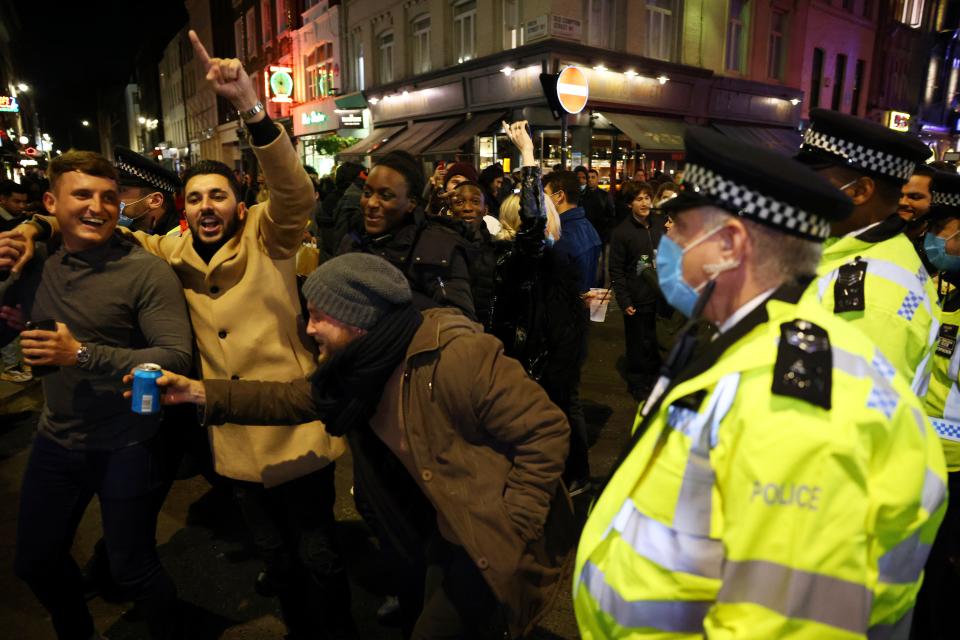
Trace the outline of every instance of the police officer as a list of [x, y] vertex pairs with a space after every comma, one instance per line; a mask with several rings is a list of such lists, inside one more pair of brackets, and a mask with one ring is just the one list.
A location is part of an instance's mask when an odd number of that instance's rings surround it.
[[916, 638], [949, 638], [956, 634], [955, 594], [960, 592], [960, 579], [950, 560], [960, 554], [960, 546], [957, 541], [960, 534], [960, 500], [956, 497], [960, 489], [960, 350], [957, 345], [960, 322], [960, 247], [960, 174], [936, 172], [931, 179], [931, 204], [928, 215], [929, 228], [923, 240], [923, 246], [928, 259], [935, 268], [939, 290], [948, 292], [941, 299], [941, 323], [932, 361], [933, 367], [929, 388], [925, 398], [925, 409], [943, 447], [949, 476], [950, 496], [946, 515], [926, 565], [924, 583], [918, 599], [912, 636]]
[[181, 182], [176, 174], [157, 163], [127, 148], [116, 146], [114, 150], [115, 163], [118, 173], [118, 182], [121, 205], [119, 224], [132, 229], [154, 234], [164, 234], [179, 228], [179, 215], [174, 205], [174, 196], [181, 188]]
[[831, 224], [849, 215], [852, 202], [827, 182], [785, 156], [739, 144], [710, 131], [690, 129], [686, 136], [685, 191], [668, 205], [676, 223], [658, 247], [658, 278], [667, 301], [687, 316], [703, 315], [718, 325], [721, 335], [686, 364], [687, 336], [682, 339], [640, 413], [634, 435], [588, 518], [579, 544], [574, 580], [574, 605], [581, 634], [586, 639], [651, 636], [859, 638], [909, 625], [909, 611], [920, 585], [920, 569], [942, 515], [945, 470], [942, 453], [914, 393], [865, 336], [804, 295]]
[[922, 397], [929, 377], [930, 356], [938, 327], [935, 290], [917, 253], [904, 233], [907, 223], [896, 214], [902, 187], [913, 174], [917, 165], [929, 156], [930, 150], [918, 139], [859, 118], [823, 109], [812, 109], [810, 126], [805, 132], [797, 159], [810, 166], [849, 196], [854, 202], [853, 215], [831, 223], [830, 238], [826, 241], [816, 280], [808, 294], [820, 300], [824, 307], [853, 324], [876, 343], [886, 357]]

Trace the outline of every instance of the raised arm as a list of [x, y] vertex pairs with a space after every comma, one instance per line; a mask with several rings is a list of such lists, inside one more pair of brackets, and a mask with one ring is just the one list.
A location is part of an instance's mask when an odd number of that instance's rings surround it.
[[[313, 185], [300, 162], [295, 150], [283, 128], [271, 121], [263, 110], [252, 81], [238, 59], [211, 58], [195, 32], [191, 29], [189, 36], [199, 63], [207, 70], [206, 79], [216, 94], [228, 100], [240, 113], [250, 133], [252, 147], [264, 174], [265, 183], [270, 193], [270, 199], [263, 204], [258, 222], [260, 238], [264, 249], [272, 258], [283, 259], [293, 257], [298, 249], [315, 202]], [[246, 115], [258, 106], [262, 109], [253, 116]]]

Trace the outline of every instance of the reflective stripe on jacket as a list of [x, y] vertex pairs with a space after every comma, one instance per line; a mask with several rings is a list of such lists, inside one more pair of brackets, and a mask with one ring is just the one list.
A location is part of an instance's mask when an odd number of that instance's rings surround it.
[[[718, 637], [864, 638], [896, 636], [909, 622], [924, 563], [944, 511], [945, 471], [941, 449], [910, 387], [863, 335], [825, 310], [797, 289], [787, 296], [782, 289], [714, 343], [681, 373], [643, 426], [645, 432], [614, 473], [590, 514], [579, 544], [573, 589], [575, 610], [581, 634], [586, 639], [646, 636], [659, 638]], [[803, 318], [826, 330], [831, 344], [831, 410], [772, 391], [782, 324]]]
[[851, 323], [875, 342], [885, 356], [905, 378], [920, 398], [925, 395], [931, 367], [930, 358], [939, 327], [939, 319], [935, 287], [910, 241], [900, 232], [875, 243], [862, 239], [866, 235], [832, 238], [825, 243], [816, 279], [807, 294], [814, 295], [828, 311], [836, 311], [835, 286], [840, 267], [851, 263], [859, 257], [867, 264], [863, 295], [864, 311], [843, 311], [835, 314]]
[[960, 309], [954, 310], [941, 310], [942, 336], [936, 343], [932, 359], [932, 371], [928, 391], [924, 399], [925, 409], [935, 430], [940, 438], [946, 460], [947, 468], [950, 472], [960, 471], [960, 387], [957, 382], [960, 377], [960, 349], [957, 349], [957, 330], [960, 325]]

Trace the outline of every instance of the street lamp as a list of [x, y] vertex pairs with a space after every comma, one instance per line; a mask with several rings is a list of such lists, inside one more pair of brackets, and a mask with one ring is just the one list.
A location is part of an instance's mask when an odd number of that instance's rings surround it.
[[26, 83], [21, 82], [17, 84], [17, 86], [18, 90], [22, 92], [27, 92], [31, 89], [30, 88]]
[[23, 135], [24, 136], [20, 136], [19, 141], [22, 145], [25, 145], [29, 143], [29, 139], [27, 136]]
[[138, 121], [141, 125], [146, 124], [147, 121], [145, 117], [144, 116], [140, 116], [138, 119]]
[[82, 120], [81, 124], [85, 127], [89, 127], [90, 125], [89, 121], [87, 120]]

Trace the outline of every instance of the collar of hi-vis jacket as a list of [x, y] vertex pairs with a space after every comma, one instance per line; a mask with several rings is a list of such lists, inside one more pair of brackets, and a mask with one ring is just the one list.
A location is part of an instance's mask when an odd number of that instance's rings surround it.
[[675, 387], [704, 373], [717, 364], [724, 353], [757, 327], [769, 320], [768, 303], [773, 300], [784, 302], [790, 304], [797, 304], [813, 279], [813, 276], [803, 276], [792, 282], [781, 285], [761, 304], [754, 309], [725, 333], [721, 334], [686, 365], [680, 371], [670, 382], [642, 422], [634, 431], [633, 435], [616, 460], [603, 485], [605, 487], [613, 477], [619, 467], [626, 459], [658, 412], [661, 405]]

